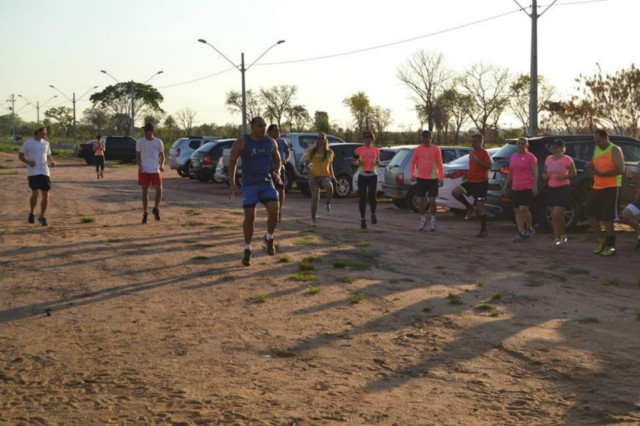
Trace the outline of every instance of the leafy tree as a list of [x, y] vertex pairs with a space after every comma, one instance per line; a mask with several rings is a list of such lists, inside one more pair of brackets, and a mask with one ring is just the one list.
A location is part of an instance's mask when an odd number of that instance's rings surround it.
[[[262, 115], [262, 111], [259, 102], [258, 96], [255, 95], [251, 89], [246, 92], [246, 121], [250, 122], [253, 117], [260, 116]], [[229, 91], [226, 98], [225, 105], [227, 105], [229, 112], [242, 114], [242, 96], [241, 92], [235, 91]]]
[[[518, 119], [522, 125], [523, 134], [527, 134], [530, 123], [529, 109], [530, 95], [530, 82], [531, 80], [529, 75], [522, 74], [516, 77], [510, 86], [510, 92], [509, 105], [511, 110]], [[544, 77], [539, 75], [538, 80], [539, 93], [538, 112], [543, 112], [543, 107], [555, 94], [555, 89], [553, 86], [546, 84]]]
[[164, 127], [168, 129], [169, 134], [169, 138], [170, 140], [174, 140], [175, 136], [175, 131], [177, 128], [177, 123], [175, 119], [174, 119], [172, 115], [167, 115], [167, 116], [164, 121]]
[[313, 128], [318, 132], [322, 132], [329, 133], [331, 130], [331, 125], [329, 119], [328, 113], [324, 111], [316, 111], [314, 115], [314, 123]]
[[466, 112], [470, 109], [473, 103], [473, 99], [470, 95], [461, 93], [454, 88], [451, 88], [446, 91], [446, 95], [449, 100], [450, 116], [451, 124], [453, 125], [454, 139], [454, 143], [460, 143], [460, 132], [463, 125], [467, 122], [469, 117]]
[[46, 110], [44, 115], [48, 118], [57, 121], [59, 127], [65, 135], [69, 135], [69, 131], [73, 125], [73, 110], [69, 107], [61, 106], [59, 107], [53, 107]]
[[[90, 96], [90, 100], [93, 104], [93, 107], [99, 107], [110, 112], [117, 123], [117, 127], [122, 131], [121, 126], [125, 116], [131, 117], [131, 97], [133, 91], [134, 97], [134, 105], [136, 116], [141, 117], [147, 114], [155, 112], [164, 112], [160, 106], [164, 98], [157, 89], [150, 85], [130, 81], [108, 86], [100, 92], [95, 93]], [[131, 128], [130, 117], [129, 120], [129, 125], [124, 127]]]
[[462, 86], [467, 94], [471, 96], [472, 101], [465, 110], [466, 113], [471, 119], [480, 133], [485, 134], [489, 127], [498, 128], [498, 121], [507, 106], [509, 98], [510, 75], [508, 70], [494, 65], [481, 63], [474, 65], [464, 73], [460, 81]]
[[368, 127], [371, 110], [370, 100], [364, 91], [360, 91], [351, 96], [344, 99], [343, 104], [349, 108], [354, 118], [354, 122], [356, 127], [356, 132], [360, 134], [359, 137], [360, 139], [364, 130]]
[[180, 126], [185, 132], [187, 135], [191, 135], [191, 133], [193, 126], [195, 117], [198, 113], [190, 108], [185, 108], [176, 113], [176, 119]]
[[294, 132], [299, 132], [304, 130], [311, 121], [311, 118], [306, 108], [302, 105], [295, 105], [287, 110], [286, 114], [287, 113], [290, 130]]
[[544, 111], [548, 112], [548, 116], [541, 121], [541, 124], [552, 132], [557, 130], [561, 133], [573, 134], [578, 133], [593, 133], [596, 126], [596, 113], [595, 109], [591, 103], [585, 100], [579, 100], [577, 96], [573, 96], [569, 101], [547, 101], [542, 106]]
[[439, 53], [428, 53], [423, 50], [419, 50], [408, 60], [407, 64], [399, 68], [397, 74], [398, 79], [408, 87], [413, 93], [412, 99], [420, 106], [417, 109], [418, 116], [422, 123], [427, 123], [429, 129], [433, 129], [435, 120], [434, 117], [436, 105], [436, 100], [445, 89], [453, 76], [452, 72], [448, 70], [445, 64], [443, 55]]
[[292, 104], [296, 94], [297, 94], [297, 86], [281, 85], [279, 86], [274, 86], [269, 89], [260, 89], [260, 99], [265, 106], [265, 118], [273, 120], [280, 126], [282, 124], [282, 120], [286, 113], [293, 108]]
[[83, 120], [86, 124], [92, 128], [93, 133], [99, 134], [103, 134], [109, 122], [109, 117], [107, 113], [103, 110], [98, 108], [89, 108], [84, 110], [83, 115]]

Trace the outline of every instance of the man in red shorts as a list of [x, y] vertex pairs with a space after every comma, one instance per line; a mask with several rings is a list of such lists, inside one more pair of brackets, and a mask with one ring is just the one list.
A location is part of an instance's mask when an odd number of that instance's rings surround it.
[[150, 123], [146, 123], [143, 129], [145, 136], [136, 140], [136, 160], [138, 167], [138, 182], [142, 187], [142, 199], [144, 214], [143, 212], [142, 224], [147, 223], [148, 217], [148, 202], [149, 186], [153, 186], [155, 190], [155, 203], [152, 212], [156, 220], [160, 220], [159, 204], [162, 198], [162, 180], [160, 172], [164, 170], [164, 163], [165, 159], [163, 143], [160, 139], [154, 137], [154, 126]]

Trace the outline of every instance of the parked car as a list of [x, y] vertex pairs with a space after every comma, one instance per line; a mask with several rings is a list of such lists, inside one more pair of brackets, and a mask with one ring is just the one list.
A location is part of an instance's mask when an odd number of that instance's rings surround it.
[[[354, 153], [355, 149], [363, 145], [358, 143], [349, 143], [342, 142], [338, 143], [331, 143], [328, 145], [334, 153], [333, 167], [336, 180], [334, 187], [334, 197], [341, 198], [347, 197], [352, 192], [353, 174], [357, 168], [353, 165]], [[304, 160], [301, 159], [301, 166], [299, 172], [297, 184], [303, 193], [310, 194], [308, 183], [308, 172], [304, 166]]]
[[[399, 208], [408, 208], [415, 212], [419, 210], [415, 188], [415, 182], [411, 182], [411, 160], [415, 147], [400, 149], [386, 167], [383, 187], [384, 195], [390, 197], [395, 205]], [[443, 163], [447, 163], [467, 154], [471, 151], [471, 147], [459, 147], [444, 146], [440, 147], [442, 155]]]
[[190, 173], [194, 175], [199, 181], [204, 182], [211, 181], [214, 175], [216, 166], [222, 155], [222, 151], [226, 148], [230, 148], [237, 139], [219, 139], [219, 140], [208, 142], [203, 145], [192, 154], [190, 160]]
[[[380, 148], [380, 160], [378, 165], [376, 171], [378, 178], [378, 182], [377, 186], [378, 194], [383, 194], [382, 186], [384, 182], [384, 175], [385, 169], [388, 164], [398, 151], [402, 148], [414, 148], [418, 145], [402, 145], [404, 146], [399, 146]], [[353, 191], [358, 192], [358, 183], [359, 169], [354, 174], [352, 179], [352, 183]]]
[[[105, 161], [118, 160], [122, 162], [136, 162], [136, 140], [128, 136], [102, 136], [100, 140], [105, 144]], [[76, 150], [76, 156], [85, 160], [86, 164], [93, 164], [94, 160], [94, 155], [93, 148], [96, 142], [95, 140], [91, 140], [86, 143], [79, 145]]]
[[189, 170], [191, 166], [190, 158], [194, 151], [196, 150], [206, 143], [221, 139], [221, 137], [213, 136], [189, 136], [177, 139], [172, 145], [168, 154], [168, 161], [170, 168], [176, 170], [180, 177], [196, 177], [194, 176], [190, 176]]
[[[461, 184], [469, 168], [469, 153], [444, 165], [444, 181], [443, 186], [439, 189], [436, 201], [436, 205], [447, 207], [452, 212], [458, 215], [464, 215], [466, 212], [466, 207], [459, 201], [452, 196], [452, 190]], [[487, 150], [490, 156], [497, 152], [500, 148], [491, 148]], [[474, 201], [472, 196], [466, 196], [467, 199], [472, 205]]]
[[[577, 172], [577, 176], [571, 179], [572, 201], [572, 207], [565, 212], [565, 221], [568, 229], [574, 228], [580, 221], [585, 219], [583, 207], [592, 185], [593, 179], [591, 174], [585, 170], [585, 164], [592, 160], [595, 144], [592, 135], [564, 135], [529, 138], [529, 151], [537, 157], [539, 170], [538, 194], [531, 209], [533, 217], [533, 221], [547, 228], [551, 228], [551, 212], [545, 201], [546, 182], [542, 178], [542, 173], [546, 157], [551, 154], [550, 144], [554, 139], [559, 138], [564, 139], [566, 146], [566, 154], [573, 158]], [[501, 189], [505, 182], [509, 167], [509, 159], [516, 150], [516, 139], [509, 140], [493, 157], [493, 166], [490, 172], [487, 205], [497, 211], [503, 213], [513, 220], [514, 214], [511, 199], [501, 194]], [[623, 176], [623, 183], [620, 200], [620, 208], [633, 200], [638, 183], [638, 161], [640, 161], [640, 140], [623, 136], [610, 136], [610, 140], [621, 148], [625, 159], [626, 172]]]
[[84, 149], [83, 145], [90, 145], [91, 151], [92, 153], [93, 151], [93, 145], [95, 145], [96, 141], [95, 139], [94, 139], [86, 141], [84, 144], [78, 144], [74, 146], [73, 157], [80, 157], [84, 158], [83, 154], [82, 153]]

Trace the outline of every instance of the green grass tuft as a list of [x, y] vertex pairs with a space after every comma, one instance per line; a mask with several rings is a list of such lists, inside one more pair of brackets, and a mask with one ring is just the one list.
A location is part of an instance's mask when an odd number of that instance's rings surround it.
[[293, 242], [293, 245], [298, 246], [306, 246], [315, 244], [316, 242], [315, 238], [311, 237], [304, 237]]
[[211, 230], [215, 230], [224, 229], [227, 227], [223, 225], [213, 225], [215, 226], [211, 226], [207, 229]]
[[95, 221], [95, 217], [91, 216], [84, 216], [80, 218], [81, 223], [94, 223]]
[[306, 287], [306, 292], [310, 294], [314, 294], [314, 295], [319, 293], [323, 290], [320, 288], [318, 288], [311, 285], [310, 285]]
[[476, 305], [476, 309], [483, 311], [491, 311], [495, 310], [495, 307], [493, 305], [486, 303], [484, 303], [477, 306]]
[[227, 273], [223, 274], [221, 277], [222, 282], [223, 281], [230, 281], [235, 279], [235, 276], [231, 274]]
[[199, 212], [193, 209], [187, 209], [185, 212], [186, 214], [190, 216], [194, 216], [201, 215], [201, 212]]
[[345, 261], [338, 260], [333, 262], [333, 267], [338, 269], [342, 269], [347, 267], [348, 263]]
[[288, 256], [283, 256], [278, 259], [278, 263], [286, 263], [290, 262], [290, 257]]
[[356, 281], [356, 278], [348, 276], [344, 276], [346, 277], [341, 277], [337, 279], [337, 281], [343, 283], [350, 284]]
[[352, 245], [355, 247], [365, 247], [369, 246], [369, 243], [364, 241], [357, 241], [352, 243]]
[[447, 296], [447, 299], [449, 299], [449, 303], [453, 305], [461, 305], [464, 303], [463, 302], [459, 296], [457, 294], [449, 292]]
[[207, 260], [210, 258], [207, 256], [200, 255], [198, 256], [192, 257], [192, 260], [197, 261]]
[[598, 318], [594, 317], [586, 317], [578, 319], [577, 318], [576, 322], [583, 324], [600, 323], [600, 320]]
[[315, 272], [311, 271], [305, 271], [298, 274], [291, 275], [288, 277], [290, 280], [302, 282], [307, 282], [316, 279], [316, 275]]
[[432, 312], [432, 308], [428, 307], [425, 307], [421, 310], [425, 313], [429, 313]]
[[0, 169], [12, 169], [13, 167], [13, 166], [5, 164], [0, 164]]
[[365, 297], [364, 293], [358, 293], [360, 294], [353, 295], [348, 298], [350, 299], [348, 299], [351, 304], [357, 304], [364, 300], [365, 298]]
[[605, 286], [614, 286], [616, 287], [620, 285], [622, 283], [617, 279], [609, 279], [602, 284]]
[[502, 297], [500, 293], [496, 291], [497, 292], [493, 292], [491, 296], [491, 300], [495, 301], [500, 300], [501, 300]]
[[269, 299], [267, 295], [263, 293], [258, 293], [255, 299], [256, 303], [265, 303], [269, 301]]
[[481, 287], [484, 286], [485, 282], [484, 280], [480, 279], [478, 279], [476, 283], [477, 287]]

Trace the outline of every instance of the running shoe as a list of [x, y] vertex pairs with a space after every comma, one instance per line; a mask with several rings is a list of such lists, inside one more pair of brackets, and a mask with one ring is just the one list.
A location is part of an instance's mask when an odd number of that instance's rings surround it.
[[419, 226], [419, 231], [424, 231], [427, 222], [426, 218], [424, 219], [420, 219]]
[[35, 215], [32, 213], [30, 213], [28, 217], [28, 223], [33, 224], [35, 223]]
[[160, 215], [159, 210], [158, 208], [154, 208], [152, 211], [152, 212], [154, 216], [155, 220], [160, 220]]
[[431, 221], [430, 227], [430, 231], [433, 232], [437, 231], [436, 230], [436, 223], [435, 221]]
[[146, 211], [144, 214], [143, 212], [142, 223], [145, 224], [148, 222], [148, 214]]
[[533, 228], [527, 229], [529, 230], [524, 231], [527, 238], [529, 238], [533, 237], [536, 233], [536, 232]]
[[476, 236], [476, 238], [484, 238], [488, 237], [488, 233], [486, 229], [481, 229], [479, 233]]
[[562, 235], [558, 241], [557, 246], [559, 248], [564, 248], [567, 246], [568, 238], [566, 234]]
[[316, 225], [317, 227], [317, 221], [316, 219], [312, 219], [311, 222], [311, 226], [315, 227]]
[[326, 204], [325, 207], [325, 214], [328, 216], [332, 215], [331, 214], [331, 206], [330, 204]]
[[603, 239], [594, 250], [593, 253], [596, 254], [601, 254], [605, 247], [605, 242]]
[[48, 224], [47, 219], [43, 216], [41, 216], [38, 220], [41, 225], [44, 226], [48, 226]]
[[615, 255], [616, 251], [615, 247], [604, 247], [600, 255], [605, 256], [611, 256]]
[[249, 266], [251, 265], [252, 251], [247, 249], [245, 249], [242, 261], [242, 264], [245, 266]]
[[274, 246], [274, 242], [273, 238], [269, 240], [266, 235], [265, 235], [263, 239], [264, 245], [266, 249], [268, 254], [271, 256], [275, 255], [276, 251]]
[[377, 223], [377, 218], [375, 214], [372, 214], [371, 217], [371, 221], [372, 225], [378, 224]]
[[520, 242], [528, 238], [525, 234], [524, 232], [518, 232], [515, 236], [513, 240], [513, 242]]
[[365, 219], [361, 219], [361, 229], [367, 229], [367, 224]]
[[471, 208], [467, 209], [464, 219], [466, 220], [470, 220], [472, 218], [475, 211], [474, 208]]

